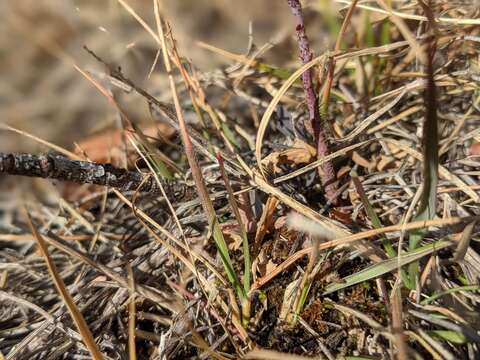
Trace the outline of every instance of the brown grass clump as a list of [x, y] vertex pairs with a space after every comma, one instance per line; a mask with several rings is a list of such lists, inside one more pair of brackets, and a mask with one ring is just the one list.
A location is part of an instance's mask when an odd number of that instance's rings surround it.
[[[32, 45], [3, 43], [5, 63], [0, 69], [12, 69], [14, 53], [33, 66], [26, 72], [6, 72], [0, 91], [3, 142], [0, 157], [2, 191], [0, 209], [0, 359], [184, 359], [302, 359], [308, 357], [358, 359], [476, 359], [480, 357], [479, 282], [480, 278], [479, 233], [479, 72], [480, 10], [474, 1], [284, 1], [282, 9], [261, 13], [274, 25], [278, 10], [288, 35], [265, 44], [257, 42], [253, 26], [245, 53], [199, 41], [194, 52], [189, 52], [193, 39], [212, 39], [212, 32], [176, 37], [190, 14], [187, 4], [177, 22], [170, 2], [117, 2], [71, 7], [51, 0], [44, 6], [0, 5], [10, 13], [8, 30]], [[233, 19], [233, 8], [223, 9], [217, 2], [209, 16]], [[200, 52], [215, 65], [209, 71], [188, 56]], [[40, 130], [30, 121], [52, 117], [51, 126]], [[56, 186], [47, 180], [15, 181], [14, 175], [50, 178]], [[47, 23], [37, 24], [33, 16], [42, 16]], [[24, 149], [18, 139], [31, 141]]]

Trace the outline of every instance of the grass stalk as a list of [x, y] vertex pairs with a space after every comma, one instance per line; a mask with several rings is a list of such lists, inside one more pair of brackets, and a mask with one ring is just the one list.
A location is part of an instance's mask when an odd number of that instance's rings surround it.
[[251, 261], [249, 247], [248, 237], [245, 225], [242, 220], [238, 206], [238, 205], [234, 197], [233, 189], [232, 188], [227, 174], [225, 170], [224, 163], [223, 159], [220, 153], [217, 153], [217, 159], [219, 164], [220, 170], [227, 192], [229, 204], [234, 214], [240, 229], [242, 240], [243, 251], [244, 261], [244, 276], [243, 283], [246, 294], [250, 291], [251, 278]]
[[163, 22], [160, 16], [158, 8], [158, 1], [155, 1], [155, 14], [159, 35], [165, 67], [167, 72], [176, 113], [179, 124], [180, 132], [185, 152], [199, 196], [201, 205], [208, 220], [212, 235], [215, 242], [228, 279], [234, 288], [241, 303], [245, 301], [246, 297], [246, 293], [240, 282], [234, 269], [233, 264], [228, 251], [228, 247], [226, 243], [222, 232], [202, 174], [201, 170], [197, 161], [194, 149], [183, 114], [177, 92], [175, 81], [172, 74], [172, 69], [169, 55], [163, 30]]

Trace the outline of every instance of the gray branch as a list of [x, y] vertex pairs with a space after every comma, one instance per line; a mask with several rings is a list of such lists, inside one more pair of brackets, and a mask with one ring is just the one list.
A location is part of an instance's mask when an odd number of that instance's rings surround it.
[[[116, 188], [123, 191], [136, 190], [152, 193], [161, 193], [160, 188], [154, 177], [149, 177], [145, 179], [145, 175], [135, 171], [131, 171], [115, 167], [110, 164], [101, 164], [92, 162], [84, 161], [71, 160], [61, 155], [55, 154], [36, 155], [28, 154], [8, 154], [0, 153], [0, 173], [32, 177], [55, 179], [63, 181], [70, 181], [82, 184], [86, 183]], [[184, 194], [186, 190], [186, 186], [177, 182], [169, 182], [161, 183], [167, 192], [179, 195]]]

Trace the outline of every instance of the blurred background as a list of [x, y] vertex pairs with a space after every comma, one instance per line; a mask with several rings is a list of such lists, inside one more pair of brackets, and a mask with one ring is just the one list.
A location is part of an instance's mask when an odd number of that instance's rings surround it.
[[[117, 115], [103, 95], [72, 66], [73, 62], [108, 89], [112, 85], [105, 78], [105, 68], [82, 48], [87, 46], [108, 62], [122, 67], [124, 74], [165, 100], [169, 99], [168, 90], [164, 95], [165, 78], [160, 60], [149, 78], [148, 76], [156, 55], [156, 45], [151, 37], [116, 0], [91, 1], [55, 0], [0, 1], [0, 124], [8, 124], [69, 149], [73, 149], [73, 143], [106, 128], [115, 126]], [[207, 51], [196, 44], [200, 40], [231, 52], [245, 54], [249, 40], [249, 24], [252, 24], [253, 40], [258, 48], [268, 42], [275, 42], [275, 46], [264, 55], [273, 64], [298, 66], [299, 62], [293, 40], [293, 18], [285, 1], [249, 0], [163, 0], [163, 10], [172, 28], [183, 56], [188, 57], [196, 67], [204, 71], [212, 70], [228, 63], [225, 58]], [[312, 46], [317, 53], [328, 45], [329, 40], [321, 26], [319, 7], [334, 11], [333, 1], [306, 1], [306, 13]], [[0, 152], [20, 151], [40, 152], [46, 149], [23, 136], [0, 130]], [[152, 0], [131, 0], [127, 2], [150, 26], [155, 27]], [[125, 106], [136, 117], [148, 116], [145, 102], [130, 95]]]

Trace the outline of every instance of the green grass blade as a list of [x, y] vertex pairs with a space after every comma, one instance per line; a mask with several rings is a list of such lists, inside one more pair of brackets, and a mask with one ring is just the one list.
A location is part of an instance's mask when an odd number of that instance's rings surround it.
[[[352, 175], [352, 180], [356, 189], [357, 193], [358, 193], [365, 208], [368, 217], [372, 223], [373, 227], [377, 229], [383, 228], [383, 224], [369, 201], [366, 195], [362, 185], [360, 181], [356, 175]], [[386, 252], [389, 257], [395, 257], [397, 254], [390, 241], [386, 236], [382, 236], [381, 240], [383, 245]]]
[[251, 275], [251, 263], [250, 252], [249, 247], [248, 236], [245, 225], [242, 220], [242, 219], [228, 176], [225, 170], [223, 158], [219, 152], [216, 155], [219, 166], [220, 171], [224, 182], [225, 187], [227, 191], [227, 196], [229, 204], [234, 215], [237, 221], [242, 239], [242, 243], [244, 260], [244, 272], [243, 285], [246, 294], [250, 291]]
[[161, 160], [157, 154], [158, 150], [153, 146], [150, 143], [146, 137], [139, 128], [135, 128], [136, 141], [140, 149], [145, 156], [145, 157], [157, 174], [166, 179], [170, 180], [174, 178], [173, 174], [171, 172], [165, 163]]
[[283, 68], [275, 67], [265, 63], [259, 63], [255, 66], [259, 71], [268, 73], [283, 80], [287, 80], [293, 73], [293, 72], [287, 69]]
[[433, 337], [456, 344], [464, 344], [468, 341], [467, 340], [466, 336], [460, 332], [449, 330], [432, 330], [428, 332], [432, 337]]
[[445, 248], [451, 245], [451, 242], [445, 241], [437, 241], [437, 242], [423, 246], [408, 253], [400, 257], [389, 259], [371, 266], [361, 271], [344, 278], [341, 283], [334, 283], [327, 286], [323, 294], [324, 295], [370, 280], [371, 280], [388, 273], [410, 263], [418, 260], [423, 257], [441, 249]]
[[241, 284], [237, 275], [234, 269], [232, 261], [229, 254], [228, 247], [225, 241], [224, 237], [217, 219], [215, 217], [211, 219], [212, 235], [215, 242], [220, 255], [221, 260], [227, 275], [228, 280], [232, 283], [241, 301], [242, 301], [246, 298], [246, 294], [245, 290]]
[[235, 134], [229, 126], [225, 123], [221, 123], [221, 128], [225, 136], [237, 149], [241, 149], [241, 145], [237, 139], [236, 135]]

